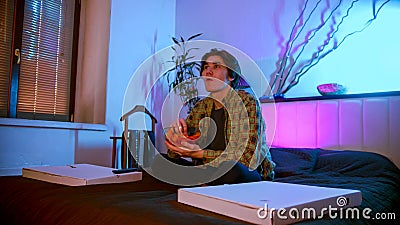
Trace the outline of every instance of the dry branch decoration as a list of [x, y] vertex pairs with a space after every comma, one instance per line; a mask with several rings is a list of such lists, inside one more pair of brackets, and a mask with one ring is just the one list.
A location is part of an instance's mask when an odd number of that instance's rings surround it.
[[[317, 15], [318, 8], [323, 0], [319, 0], [313, 5], [309, 4], [310, 0], [306, 0], [299, 15], [295, 21], [292, 28], [288, 39], [285, 46], [281, 46], [283, 54], [279, 56], [276, 70], [271, 76], [270, 82], [271, 92], [272, 96], [282, 96], [299, 83], [300, 78], [304, 76], [311, 68], [318, 64], [319, 61], [331, 53], [336, 49], [341, 46], [344, 41], [349, 37], [365, 30], [377, 17], [383, 6], [387, 4], [391, 0], [387, 0], [379, 4], [377, 0], [372, 0], [372, 18], [366, 21], [363, 27], [348, 33], [343, 37], [339, 41], [336, 35], [349, 16], [351, 11], [359, 0], [353, 0], [346, 10], [346, 13], [337, 20], [338, 9], [343, 5], [343, 0], [339, 0], [333, 8], [330, 8], [330, 1], [326, 0], [327, 7], [321, 11], [321, 15]], [[328, 26], [329, 28], [326, 37], [308, 59], [300, 62], [299, 61], [309, 43], [314, 40], [317, 33]], [[312, 28], [307, 31], [305, 29], [313, 16], [321, 16], [321, 21], [317, 26]], [[296, 44], [302, 32], [307, 32], [304, 39], [301, 43]]]

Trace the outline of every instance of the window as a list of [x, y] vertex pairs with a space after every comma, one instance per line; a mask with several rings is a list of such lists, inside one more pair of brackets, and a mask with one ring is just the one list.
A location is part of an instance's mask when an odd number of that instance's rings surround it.
[[1, 37], [0, 46], [0, 117], [22, 118], [29, 119], [64, 121], [72, 121], [74, 101], [76, 65], [77, 37], [79, 14], [79, 5], [78, 0], [6, 0], [1, 2], [0, 21], [0, 33]]

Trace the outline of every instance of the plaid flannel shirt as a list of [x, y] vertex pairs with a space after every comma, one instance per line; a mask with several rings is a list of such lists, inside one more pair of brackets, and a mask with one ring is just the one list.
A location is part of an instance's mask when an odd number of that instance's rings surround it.
[[[225, 108], [225, 118], [228, 118], [225, 124], [225, 142], [227, 146], [225, 150], [214, 150], [204, 149], [203, 159], [193, 159], [196, 164], [205, 164], [216, 167], [222, 162], [230, 160], [239, 161], [251, 170], [258, 169], [264, 179], [269, 180], [274, 178], [274, 171], [275, 164], [272, 160], [266, 141], [265, 134], [265, 124], [261, 112], [261, 108], [258, 101], [249, 93], [241, 90], [237, 91], [232, 89], [222, 101]], [[186, 119], [187, 125], [197, 131], [201, 131], [201, 137], [198, 143], [202, 149], [208, 144], [205, 142], [210, 122], [210, 117], [213, 106], [213, 99], [210, 97], [206, 97], [196, 104]], [[179, 156], [171, 151], [168, 152], [169, 157], [177, 158]]]

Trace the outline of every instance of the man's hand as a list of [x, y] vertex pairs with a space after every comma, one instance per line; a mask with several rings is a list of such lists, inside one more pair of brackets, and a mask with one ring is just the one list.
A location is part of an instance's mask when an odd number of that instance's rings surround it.
[[187, 125], [185, 120], [181, 118], [176, 121], [177, 122], [172, 123], [170, 127], [166, 133], [166, 139], [171, 143], [175, 145], [180, 145], [181, 139], [187, 135]]
[[[180, 143], [185, 142], [192, 144], [195, 144], [198, 140], [200, 138], [201, 134], [202, 133], [198, 132], [191, 136], [188, 135], [187, 130], [188, 130], [186, 122], [184, 119], [180, 118], [176, 122], [172, 123], [170, 127], [166, 133], [166, 140], [167, 140], [171, 143], [176, 146], [181, 146], [182, 144]], [[192, 149], [195, 147], [188, 147]]]
[[179, 143], [182, 145], [178, 146], [177, 146], [167, 140], [166, 139], [165, 143], [168, 149], [173, 152], [181, 156], [182, 157], [201, 158], [203, 158], [203, 150], [196, 144], [192, 144], [187, 142], [183, 142]]

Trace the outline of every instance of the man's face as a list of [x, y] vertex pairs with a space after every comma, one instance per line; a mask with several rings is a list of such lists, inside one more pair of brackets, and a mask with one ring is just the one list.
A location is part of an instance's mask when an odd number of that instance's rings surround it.
[[227, 85], [229, 85], [232, 80], [233, 79], [228, 76], [228, 70], [223, 59], [219, 56], [215, 55], [207, 58], [203, 68], [203, 71], [201, 75], [204, 81], [205, 85], [207, 91], [213, 93], [221, 91], [227, 87]]

